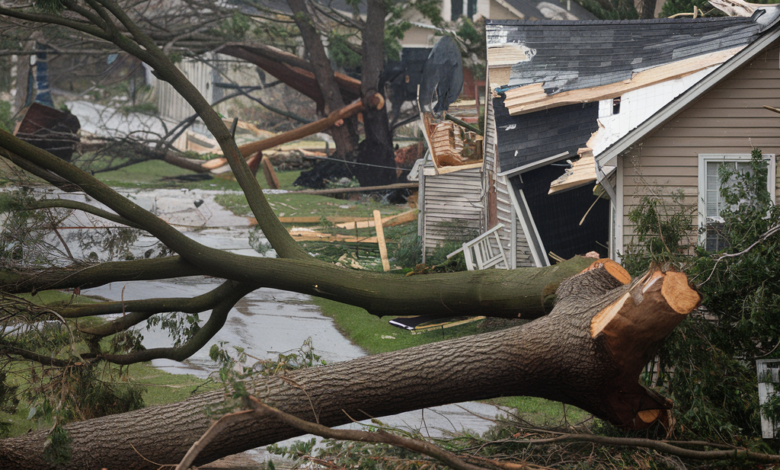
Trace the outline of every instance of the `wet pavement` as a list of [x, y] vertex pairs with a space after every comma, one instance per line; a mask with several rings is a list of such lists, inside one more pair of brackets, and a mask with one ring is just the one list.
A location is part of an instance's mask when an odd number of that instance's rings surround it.
[[[245, 296], [231, 311], [224, 327], [199, 351], [182, 363], [168, 360], [154, 360], [153, 365], [168, 372], [190, 374], [204, 378], [218, 369], [217, 364], [210, 359], [208, 353], [212, 345], [222, 343], [227, 350], [232, 346], [240, 346], [250, 355], [264, 359], [276, 359], [280, 353], [289, 353], [299, 348], [310, 337], [316, 353], [329, 363], [353, 359], [364, 355], [363, 350], [346, 339], [336, 328], [332, 319], [325, 317], [306, 295], [271, 289], [260, 289]], [[148, 298], [192, 297], [209, 291], [221, 284], [221, 280], [202, 277], [193, 277], [149, 282], [113, 283], [97, 288], [81, 291], [87, 295], [96, 295], [112, 300], [134, 300]], [[144, 337], [143, 344], [146, 348], [169, 347], [172, 341], [167, 332], [158, 327], [148, 328], [145, 322], [139, 325], [139, 330]], [[208, 320], [209, 312], [202, 312], [200, 316], [201, 324]]]
[[[350, 360], [366, 354], [361, 348], [353, 344], [340, 333], [331, 319], [324, 316], [306, 295], [270, 289], [260, 289], [249, 294], [232, 309], [225, 325], [206, 346], [182, 363], [166, 360], [153, 360], [153, 365], [167, 372], [189, 374], [204, 378], [217, 369], [217, 365], [207, 356], [211, 346], [224, 341], [226, 346], [242, 346], [248, 354], [260, 358], [277, 358], [278, 354], [297, 350], [310, 337], [315, 351], [328, 363]], [[227, 191], [161, 189], [140, 191], [120, 190], [141, 207], [149, 210], [202, 244], [243, 255], [276, 257], [272, 249], [262, 255], [251, 248], [249, 241], [250, 226], [247, 218], [235, 216], [214, 201], [214, 197]], [[492, 423], [489, 419], [502, 412], [495, 406], [470, 402], [456, 405], [448, 405], [381, 418], [389, 426], [422, 430], [423, 435], [437, 437], [466, 429], [483, 433]], [[148, 282], [142, 281], [110, 284], [81, 292], [114, 300], [129, 300], [158, 297], [192, 297], [216, 288], [221, 280], [200, 276]], [[144, 338], [142, 343], [148, 348], [171, 346], [172, 341], [167, 332], [158, 326], [149, 329], [143, 324], [138, 326]], [[75, 227], [116, 224], [79, 212], [75, 212], [65, 224]], [[135, 256], [142, 256], [155, 241], [150, 237], [141, 237], [131, 250]], [[46, 197], [59, 197], [97, 204], [83, 195], [49, 192]], [[261, 448], [247, 454], [256, 461], [265, 461], [272, 457]], [[303, 436], [279, 443], [286, 446], [298, 439], [309, 439], [313, 436]], [[207, 320], [209, 312], [200, 314], [201, 324]], [[353, 424], [346, 427], [360, 427]]]

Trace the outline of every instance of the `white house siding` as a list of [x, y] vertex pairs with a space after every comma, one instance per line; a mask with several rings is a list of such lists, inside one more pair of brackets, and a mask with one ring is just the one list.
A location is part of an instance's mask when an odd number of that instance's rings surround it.
[[[260, 80], [254, 64], [221, 54], [208, 53], [203, 55], [198, 59], [186, 58], [176, 65], [201, 93], [209, 103], [213, 103], [222, 97], [235, 91], [214, 87], [213, 83], [235, 83], [246, 86], [253, 86], [260, 85]], [[194, 113], [193, 109], [173, 88], [170, 84], [154, 79], [155, 84], [158, 109], [161, 117], [178, 122], [187, 118]], [[227, 110], [230, 105], [229, 101], [216, 106], [217, 111], [227, 115]], [[255, 103], [244, 97], [238, 97], [228, 101], [243, 100], [247, 106]]]
[[425, 192], [423, 204], [423, 240], [425, 252], [429, 254], [437, 247], [449, 241], [465, 241], [464, 236], [472, 238], [482, 231], [483, 225], [482, 179], [480, 168], [462, 170], [448, 174], [427, 176], [424, 177]]

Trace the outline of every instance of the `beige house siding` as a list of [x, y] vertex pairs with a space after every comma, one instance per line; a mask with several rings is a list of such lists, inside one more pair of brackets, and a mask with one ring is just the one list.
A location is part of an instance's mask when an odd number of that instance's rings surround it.
[[[692, 207], [695, 214], [698, 202], [698, 170], [700, 154], [750, 154], [753, 147], [758, 147], [766, 154], [780, 155], [780, 114], [763, 109], [764, 105], [780, 107], [780, 48], [776, 42], [750, 63], [708, 92], [697, 102], [664, 125], [622, 157], [623, 207], [623, 251], [631, 243], [635, 233], [633, 224], [628, 219], [629, 212], [637, 206], [643, 195], [654, 194], [662, 196], [671, 205], [671, 193], [681, 190], [685, 195], [684, 204]], [[698, 217], [694, 215], [692, 222], [692, 236], [698, 223]], [[780, 189], [780, 179], [775, 186]]]

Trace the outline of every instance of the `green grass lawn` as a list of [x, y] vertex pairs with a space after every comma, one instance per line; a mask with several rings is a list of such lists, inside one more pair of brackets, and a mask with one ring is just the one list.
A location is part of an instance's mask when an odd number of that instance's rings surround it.
[[[197, 174], [195, 172], [177, 167], [159, 160], [153, 160], [136, 164], [117, 170], [95, 174], [96, 178], [110, 186], [118, 187], [171, 188], [205, 189], [218, 190], [230, 190], [241, 191], [240, 187], [230, 173], [207, 180], [187, 182], [168, 179], [163, 179], [180, 176]], [[277, 172], [281, 189], [301, 189], [293, 187], [292, 183], [299, 175], [301, 171]], [[269, 188], [262, 173], [258, 171], [257, 178], [262, 188]]]
[[[405, 207], [379, 203], [369, 199], [357, 201], [342, 200], [331, 197], [307, 194], [265, 194], [276, 215], [280, 217], [307, 217], [316, 216], [320, 217], [341, 216], [363, 218], [373, 217], [373, 211], [379, 209], [383, 217], [403, 211]], [[252, 216], [251, 212], [244, 196], [235, 194], [222, 194], [215, 198], [216, 202], [240, 216]], [[365, 228], [361, 232], [366, 233]]]
[[345, 336], [370, 354], [374, 354], [398, 350], [439, 341], [476, 334], [480, 331], [478, 327], [479, 322], [412, 335], [409, 331], [393, 326], [387, 322], [394, 317], [385, 317], [379, 318], [370, 314], [361, 308], [321, 298], [313, 298], [313, 302], [320, 307], [325, 315], [334, 319], [337, 327]]

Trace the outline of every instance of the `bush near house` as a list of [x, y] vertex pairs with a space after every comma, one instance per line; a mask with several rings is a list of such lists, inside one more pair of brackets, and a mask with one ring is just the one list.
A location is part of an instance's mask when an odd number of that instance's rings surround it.
[[[676, 436], [689, 435], [737, 445], [762, 446], [755, 359], [780, 357], [780, 283], [775, 282], [780, 274], [780, 208], [774, 204], [767, 189], [768, 169], [760, 150], [755, 149], [748, 172], [738, 174], [724, 167], [720, 168], [721, 192], [727, 207], [721, 214], [723, 221], [720, 232], [728, 247], [717, 253], [707, 252], [702, 246], [692, 246], [691, 217], [697, 212], [676, 198], [669, 205], [660, 197], [648, 197], [629, 215], [637, 230], [637, 243], [627, 249], [623, 259], [626, 266], [634, 275], [650, 261], [684, 270], [703, 296], [703, 309], [678, 327], [664, 344], [654, 365], [658, 374], [648, 373], [648, 380], [666, 391], [675, 402]], [[764, 410], [778, 421], [780, 400], [774, 398]]]

